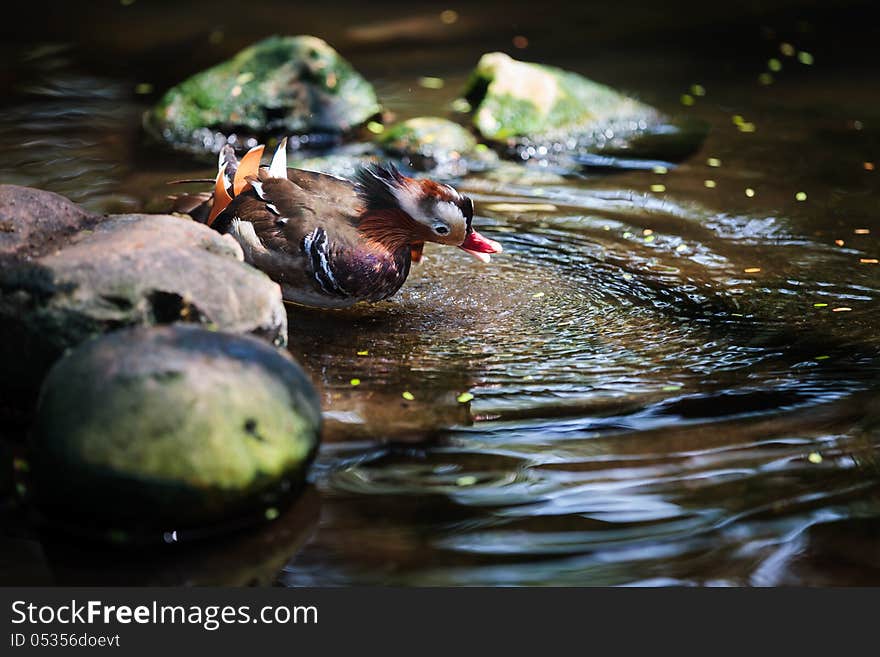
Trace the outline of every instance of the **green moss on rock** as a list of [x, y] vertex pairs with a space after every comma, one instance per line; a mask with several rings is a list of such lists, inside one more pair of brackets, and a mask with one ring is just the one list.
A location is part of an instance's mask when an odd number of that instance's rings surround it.
[[318, 398], [306, 376], [289, 356], [256, 339], [179, 325], [170, 327], [127, 329], [87, 342], [58, 362], [47, 377], [41, 394], [36, 423], [29, 446], [35, 499], [48, 514], [65, 522], [133, 530], [148, 528], [182, 529], [232, 521], [249, 511], [274, 502], [301, 483], [317, 449], [321, 420]]
[[464, 94], [473, 109], [472, 121], [484, 139], [507, 145], [518, 160], [540, 159], [566, 168], [579, 165], [589, 165], [590, 159], [578, 159], [587, 154], [600, 154], [619, 157], [677, 159], [698, 148], [706, 133], [705, 125], [693, 122], [684, 123], [670, 119], [654, 108], [577, 74], [541, 64], [517, 61], [502, 52], [484, 54], [467, 83]]
[[274, 36], [252, 45], [228, 60], [193, 76], [168, 91], [145, 117], [145, 125], [149, 132], [177, 147], [189, 150], [212, 150], [223, 143], [213, 139], [214, 133], [262, 138], [291, 134], [346, 133], [381, 110], [373, 88], [351, 65], [323, 40], [310, 36]]
[[552, 131], [580, 128], [599, 122], [605, 122], [627, 116], [654, 116], [656, 111], [605, 86], [573, 73], [549, 66], [518, 61], [503, 53], [487, 53], [481, 58], [466, 87], [465, 94], [475, 106], [473, 121], [480, 133], [487, 139], [502, 140], [512, 137], [532, 137]]

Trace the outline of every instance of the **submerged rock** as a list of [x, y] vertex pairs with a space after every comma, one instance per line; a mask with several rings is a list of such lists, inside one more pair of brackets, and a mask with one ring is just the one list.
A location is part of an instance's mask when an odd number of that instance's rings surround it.
[[[484, 138], [508, 146], [512, 154], [524, 160], [536, 159], [554, 163], [593, 166], [590, 154], [635, 158], [643, 157], [677, 159], [697, 148], [705, 135], [706, 128], [701, 124], [676, 124], [656, 109], [572, 72], [540, 64], [517, 61], [502, 52], [483, 54], [463, 93], [473, 109], [473, 124]], [[625, 166], [626, 159], [611, 160], [601, 159], [601, 166]]]
[[386, 152], [403, 158], [407, 165], [421, 171], [436, 171], [441, 175], [462, 175], [471, 170], [485, 169], [497, 160], [497, 155], [484, 145], [478, 144], [476, 139], [467, 129], [449, 120], [437, 117], [417, 117], [399, 123], [384, 131], [378, 141]]
[[194, 222], [177, 217], [160, 215], [117, 215], [96, 224], [93, 230], [80, 231], [55, 250], [38, 257], [10, 260], [0, 271], [0, 352], [5, 372], [3, 387], [31, 399], [49, 368], [66, 350], [95, 335], [126, 326], [193, 322], [235, 333], [251, 333], [276, 344], [286, 344], [286, 316], [279, 287], [264, 274], [244, 263], [240, 247], [232, 240]]
[[[321, 422], [319, 399], [302, 369], [286, 354], [257, 339], [204, 330], [198, 327], [180, 325], [165, 327], [127, 329], [86, 342], [54, 365], [41, 391], [37, 418], [29, 445], [32, 492], [36, 503], [49, 517], [75, 531], [114, 529], [123, 532], [172, 531], [232, 522], [268, 505], [277, 504], [301, 485], [318, 447]], [[116, 533], [110, 535], [124, 541], [128, 535]]]
[[274, 36], [254, 44], [222, 63], [195, 75], [169, 90], [145, 117], [144, 124], [149, 132], [177, 148], [197, 153], [216, 152], [227, 142], [248, 145], [248, 140], [293, 134], [329, 137], [331, 141], [355, 128], [381, 110], [372, 86], [345, 60], [323, 40], [310, 36], [282, 37]]

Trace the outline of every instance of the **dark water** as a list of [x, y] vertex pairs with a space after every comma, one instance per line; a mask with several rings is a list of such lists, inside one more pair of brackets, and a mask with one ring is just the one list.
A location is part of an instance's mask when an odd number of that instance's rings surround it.
[[[554, 172], [537, 165], [512, 177], [482, 173], [456, 182], [475, 198], [481, 231], [503, 243], [506, 251], [485, 268], [456, 251], [434, 247], [393, 302], [345, 312], [324, 313], [290, 307], [291, 351], [310, 373], [322, 394], [329, 427], [309, 495], [269, 527], [181, 554], [147, 554], [113, 566], [68, 544], [45, 542], [49, 570], [58, 581], [275, 582], [290, 586], [336, 584], [619, 584], [840, 585], [880, 583], [880, 500], [878, 359], [878, 181], [880, 162], [880, 87], [869, 49], [876, 36], [860, 18], [867, 7], [773, 6], [763, 12], [682, 2], [661, 12], [626, 2], [611, 11], [578, 5], [534, 15], [526, 6], [464, 10], [447, 26], [434, 10], [405, 5], [336, 7], [327, 14], [270, 2], [241, 22], [202, 18], [195, 8], [106, 6], [100, 28], [85, 14], [72, 23], [50, 22], [44, 41], [6, 44], [13, 64], [0, 122], [0, 180], [57, 190], [96, 210], [156, 208], [168, 178], [210, 171], [143, 143], [138, 116], [165, 86], [283, 25], [329, 39], [376, 85], [381, 99], [400, 117], [445, 113], [480, 53], [492, 49], [572, 68], [631, 93], [669, 113], [706, 120], [713, 128], [702, 150], [668, 172]], [[782, 63], [769, 85], [758, 81], [772, 57]], [[444, 78], [443, 89], [424, 89], [417, 80], [426, 75]], [[530, 39], [525, 50], [510, 45], [517, 34]]]

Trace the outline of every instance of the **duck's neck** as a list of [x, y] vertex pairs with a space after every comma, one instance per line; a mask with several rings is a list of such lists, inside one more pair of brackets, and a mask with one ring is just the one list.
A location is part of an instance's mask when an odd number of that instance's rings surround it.
[[366, 209], [358, 221], [358, 229], [367, 241], [371, 242], [392, 253], [408, 249], [410, 244], [418, 239], [416, 235], [418, 225], [404, 210], [396, 209]]

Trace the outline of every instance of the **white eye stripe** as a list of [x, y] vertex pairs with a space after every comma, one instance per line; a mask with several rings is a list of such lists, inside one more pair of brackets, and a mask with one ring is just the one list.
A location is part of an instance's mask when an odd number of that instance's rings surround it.
[[464, 217], [459, 206], [451, 202], [441, 202], [436, 205], [437, 217], [449, 223], [464, 221]]

